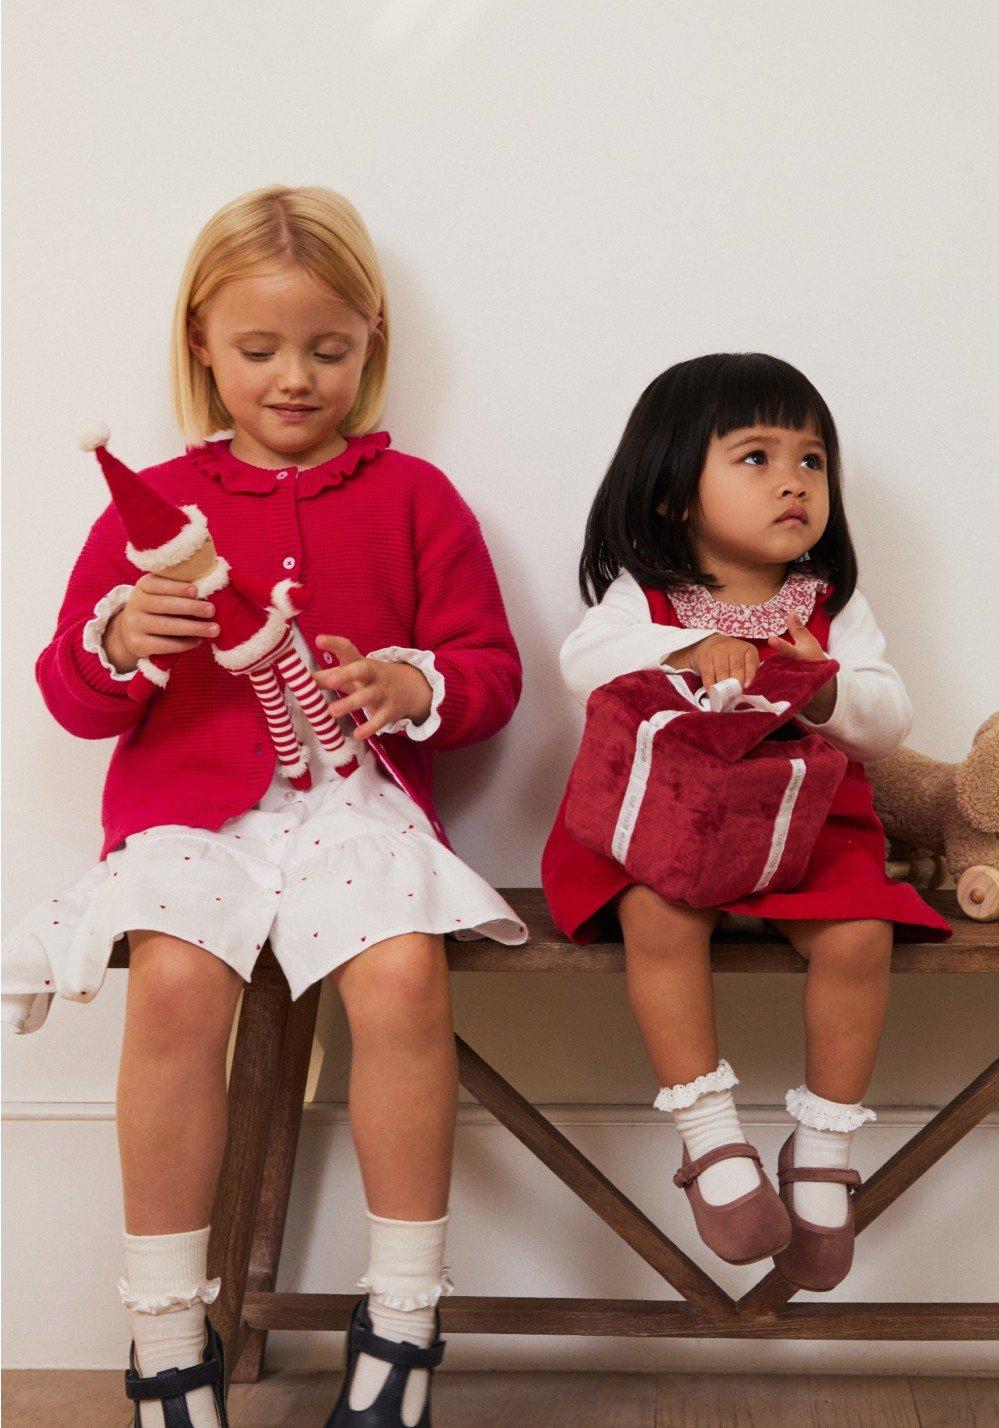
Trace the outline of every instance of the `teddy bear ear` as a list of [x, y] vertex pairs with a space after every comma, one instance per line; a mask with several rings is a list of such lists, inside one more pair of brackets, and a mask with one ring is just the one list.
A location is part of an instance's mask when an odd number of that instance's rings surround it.
[[956, 796], [961, 813], [974, 827], [983, 832], [999, 833], [999, 712], [995, 712], [983, 723], [974, 737], [972, 748], [963, 764], [958, 767], [956, 778]]

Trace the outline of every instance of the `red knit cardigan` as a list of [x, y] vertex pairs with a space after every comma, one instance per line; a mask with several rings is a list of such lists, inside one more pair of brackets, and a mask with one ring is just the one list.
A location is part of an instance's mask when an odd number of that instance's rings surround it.
[[[268, 470], [233, 457], [226, 439], [214, 440], [141, 474], [176, 505], [194, 503], [204, 512], [218, 551], [235, 566], [272, 583], [292, 577], [309, 583], [316, 602], [296, 619], [318, 667], [336, 662], [315, 644], [319, 633], [346, 636], [364, 653], [391, 646], [432, 650], [445, 683], [440, 726], [426, 741], [414, 742], [403, 733], [372, 737], [370, 746], [392, 777], [416, 799], [446, 844], [432, 794], [432, 749], [466, 745], [489, 737], [509, 721], [521, 691], [521, 666], [491, 561], [475, 515], [444, 474], [425, 461], [390, 449], [387, 431], [351, 438], [345, 452], [315, 467]], [[261, 706], [248, 681], [220, 668], [205, 641], [177, 661], [167, 688], [140, 707], [82, 643], [82, 631], [99, 599], [120, 583], [134, 583], [139, 574], [125, 556], [126, 533], [116, 509], [110, 505], [95, 522], [70, 577], [53, 638], [37, 659], [35, 674], [48, 709], [66, 730], [88, 740], [118, 736], [104, 787], [102, 859], [126, 837], [151, 826], [172, 823], [214, 829], [258, 803], [272, 779], [276, 758]]]

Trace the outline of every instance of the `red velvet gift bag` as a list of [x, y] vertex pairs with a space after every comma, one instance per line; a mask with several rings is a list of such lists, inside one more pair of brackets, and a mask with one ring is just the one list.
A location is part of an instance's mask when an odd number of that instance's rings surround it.
[[571, 775], [565, 814], [568, 831], [585, 846], [621, 862], [632, 876], [671, 902], [698, 907], [717, 906], [766, 889], [785, 892], [799, 883], [848, 761], [845, 755], [793, 717], [840, 667], [835, 660], [801, 661], [778, 655], [763, 662], [746, 694], [734, 679], [703, 690], [696, 674], [665, 669], [643, 670], [620, 677], [594, 691], [588, 700], [583, 738]]

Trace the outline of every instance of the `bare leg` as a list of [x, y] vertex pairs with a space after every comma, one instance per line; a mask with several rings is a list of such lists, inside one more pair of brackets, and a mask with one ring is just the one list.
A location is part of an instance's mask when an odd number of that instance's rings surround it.
[[225, 1142], [226, 1106], [225, 1058], [235, 1009], [243, 981], [228, 965], [204, 949], [163, 933], [139, 930], [128, 933], [131, 952], [124, 1035], [117, 1088], [117, 1130], [122, 1173], [126, 1230], [133, 1235], [159, 1235], [202, 1228], [208, 1223]]
[[[710, 938], [722, 914], [712, 909], [693, 909], [670, 904], [645, 886], [632, 886], [621, 895], [617, 908], [625, 940], [627, 989], [633, 1013], [663, 1091], [655, 1104], [669, 1110], [691, 1161], [722, 1145], [745, 1141], [730, 1088], [736, 1083], [731, 1068], [720, 1066], [715, 1021], [715, 1002], [710, 960]], [[755, 1190], [761, 1181], [751, 1161], [730, 1159], [708, 1167], [699, 1177], [699, 1191], [710, 1203], [719, 1205]], [[718, 1069], [715, 1087], [699, 1093], [672, 1091]]]
[[713, 909], [692, 909], [669, 904], [645, 886], [632, 886], [619, 897], [618, 909], [626, 950], [626, 982], [631, 1007], [661, 1086], [684, 1084], [716, 1068], [719, 1059], [715, 1023], [715, 1006], [710, 960], [710, 937], [721, 916]]
[[[143, 1376], [199, 1362], [205, 1342], [205, 1301], [170, 1301], [170, 1295], [186, 1295], [206, 1279], [209, 1217], [224, 1148], [226, 1125], [225, 1053], [242, 980], [229, 966], [202, 948], [160, 932], [138, 930], [128, 933], [131, 951], [124, 1039], [118, 1081], [117, 1124], [126, 1218], [125, 1266], [138, 1368]], [[184, 1397], [189, 1420], [199, 1428], [217, 1428], [218, 1418], [209, 1386], [191, 1389]], [[150, 1400], [140, 1407], [143, 1428], [164, 1423], [162, 1404]], [[147, 1312], [148, 1303], [162, 1297], [163, 1312]]]
[[[870, 1080], [887, 1009], [893, 934], [892, 924], [878, 920], [790, 922], [777, 924], [809, 962], [804, 993], [806, 1044], [806, 1088], [794, 1091], [788, 1105], [798, 1122], [794, 1135], [793, 1156], [795, 1165], [842, 1170], [850, 1165], [852, 1135], [871, 1113], [859, 1105]], [[848, 1209], [847, 1192], [840, 1183], [795, 1183], [793, 1191], [794, 1207], [809, 1222], [832, 1228], [843, 1224]]]
[[776, 924], [809, 963], [803, 1000], [806, 1041], [806, 1085], [817, 1095], [837, 1102], [856, 1103], [865, 1094], [872, 1074], [888, 1005], [893, 929], [891, 923], [877, 920], [845, 921], [786, 921]]
[[[372, 1239], [368, 1273], [368, 1313], [378, 1336], [426, 1345], [434, 1338], [434, 1298], [422, 1298], [422, 1307], [399, 1307], [393, 1294], [437, 1295], [443, 1286], [444, 1218], [448, 1210], [457, 1090], [457, 1067], [451, 1013], [449, 975], [442, 937], [414, 932], [384, 941], [354, 957], [334, 974], [350, 1023], [353, 1046], [350, 1082], [351, 1124], [369, 1210]], [[373, 1404], [385, 1381], [391, 1365], [361, 1352], [349, 1387], [349, 1405], [359, 1411]], [[429, 1383], [427, 1369], [413, 1369], [408, 1376], [402, 1402], [402, 1422], [414, 1425], [421, 1416]]]
[[352, 958], [334, 973], [350, 1025], [353, 1045], [349, 1092], [351, 1124], [369, 1210], [382, 1217], [408, 1220], [428, 1220], [443, 1217], [448, 1205], [457, 1093], [457, 1066], [452, 1026], [449, 975], [442, 937], [415, 932], [383, 941]]

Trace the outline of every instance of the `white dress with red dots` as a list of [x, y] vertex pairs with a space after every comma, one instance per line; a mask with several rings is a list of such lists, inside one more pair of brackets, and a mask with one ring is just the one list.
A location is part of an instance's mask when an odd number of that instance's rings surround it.
[[[115, 941], [133, 928], [163, 931], [211, 951], [248, 981], [263, 943], [268, 939], [295, 999], [313, 983], [360, 952], [388, 938], [409, 932], [454, 933], [460, 938], [488, 937], [510, 946], [526, 942], [527, 930], [510, 905], [483, 879], [440, 842], [418, 804], [386, 775], [376, 757], [360, 741], [357, 771], [345, 779], [322, 761], [315, 732], [294, 703], [290, 706], [299, 738], [310, 748], [313, 785], [307, 792], [290, 789], [278, 766], [261, 802], [215, 831], [183, 825], [159, 825], [130, 836], [65, 893], [36, 907], [8, 938], [3, 956], [3, 1018], [21, 1032], [35, 1031], [46, 1018], [53, 994], [89, 1001], [102, 984]], [[443, 694], [443, 681], [428, 652], [412, 652], [433, 687], [431, 715], [419, 732], [427, 734]], [[90, 646], [100, 656], [99, 637], [113, 610], [105, 609], [95, 621]], [[308, 665], [312, 658], [297, 626], [292, 625], [297, 648]]]

